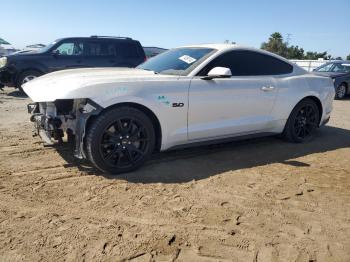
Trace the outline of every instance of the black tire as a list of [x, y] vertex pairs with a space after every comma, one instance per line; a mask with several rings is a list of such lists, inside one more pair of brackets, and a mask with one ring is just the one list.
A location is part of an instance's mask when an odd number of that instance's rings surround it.
[[38, 77], [42, 75], [42, 73], [36, 70], [28, 70], [21, 73], [17, 80], [16, 87], [17, 88], [23, 93], [24, 93], [22, 87], [22, 83], [23, 85], [25, 81], [26, 83], [26, 78], [34, 77], [34, 78]]
[[104, 112], [96, 118], [88, 129], [85, 141], [87, 154], [89, 159], [99, 170], [112, 174], [118, 174], [132, 171], [137, 169], [147, 160], [154, 150], [156, 141], [154, 127], [150, 119], [140, 110], [130, 107], [119, 107]]
[[321, 113], [316, 103], [311, 99], [307, 98], [298, 103], [293, 110], [290, 115], [288, 119], [284, 130], [283, 135], [288, 141], [295, 143], [301, 143], [309, 141], [313, 138], [315, 132], [319, 125], [320, 119], [320, 115]]
[[347, 87], [345, 83], [341, 83], [340, 86], [339, 84], [335, 91], [335, 99], [339, 100], [343, 99], [346, 95], [347, 91]]

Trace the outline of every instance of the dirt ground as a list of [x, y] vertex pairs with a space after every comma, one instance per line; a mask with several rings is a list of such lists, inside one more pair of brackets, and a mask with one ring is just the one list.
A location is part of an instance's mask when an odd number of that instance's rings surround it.
[[319, 130], [316, 139], [306, 144], [289, 144], [277, 138], [265, 138], [158, 154], [137, 172], [117, 177], [109, 177], [96, 171], [87, 163], [74, 159], [69, 146], [43, 147], [38, 137], [32, 137], [32, 126], [28, 119], [25, 105], [30, 101], [7, 87], [0, 97], [0, 261], [211, 261], [350, 261], [350, 99], [335, 102], [332, 118], [328, 126]]

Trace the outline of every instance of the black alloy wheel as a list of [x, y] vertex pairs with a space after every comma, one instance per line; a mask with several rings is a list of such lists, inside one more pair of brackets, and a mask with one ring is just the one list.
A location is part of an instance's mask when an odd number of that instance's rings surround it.
[[284, 131], [284, 135], [288, 140], [292, 142], [299, 143], [305, 142], [311, 139], [319, 125], [321, 111], [318, 108], [317, 104], [311, 99], [305, 99], [298, 103], [297, 105], [293, 110], [288, 120]]
[[312, 134], [312, 133], [316, 128], [317, 127], [318, 115], [315, 110], [313, 106], [309, 105], [305, 105], [304, 107], [300, 108], [300, 109], [295, 119], [294, 126], [294, 131], [297, 136], [298, 139], [304, 139]]
[[153, 125], [150, 119], [141, 111], [137, 109], [129, 107], [122, 107], [107, 111], [98, 116], [89, 129], [86, 138], [86, 147], [88, 156], [90, 160], [96, 167], [105, 172], [115, 174], [132, 171], [140, 167], [153, 151], [155, 146], [155, 133]]
[[146, 153], [149, 146], [149, 137], [146, 130], [140, 122], [133, 118], [122, 118], [118, 119], [105, 129], [101, 139], [100, 146], [100, 153], [105, 162], [114, 167], [119, 168], [131, 167], [139, 161], [143, 159]]

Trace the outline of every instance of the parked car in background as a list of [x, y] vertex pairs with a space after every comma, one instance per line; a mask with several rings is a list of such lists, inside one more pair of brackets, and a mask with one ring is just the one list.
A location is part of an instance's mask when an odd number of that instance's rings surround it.
[[327, 63], [313, 70], [314, 73], [318, 75], [327, 76], [331, 77], [333, 80], [335, 88], [335, 98], [338, 99], [342, 99], [348, 94], [350, 94], [350, 61], [333, 61], [328, 63]]
[[39, 51], [41, 49], [46, 47], [46, 45], [40, 44], [32, 44], [34, 45], [29, 45], [24, 48], [24, 49], [17, 51], [11, 54], [13, 54], [26, 53], [35, 51]]
[[24, 50], [28, 50], [35, 51], [39, 50], [47, 46], [43, 44], [33, 44], [31, 45], [27, 45], [24, 49]]
[[154, 150], [165, 150], [197, 144], [218, 142], [240, 137], [283, 134], [289, 141], [299, 143], [307, 141], [312, 138], [316, 129], [327, 123], [330, 117], [334, 95], [334, 87], [330, 78], [311, 74], [283, 58], [265, 51], [228, 44], [213, 44], [189, 46], [170, 50], [147, 61], [134, 69], [118, 68], [78, 69], [52, 73], [25, 84], [23, 89], [34, 102], [27, 106], [37, 131], [45, 142], [62, 141], [64, 133], [75, 135], [75, 157], [89, 159], [96, 167], [105, 172], [116, 173], [131, 171], [141, 166]]
[[18, 49], [13, 48], [15, 47], [9, 46], [7, 46], [3, 45], [5, 46], [0, 46], [0, 57], [1, 57], [5, 56], [10, 55], [18, 51]]
[[60, 39], [41, 49], [36, 51], [24, 52], [0, 58], [0, 83], [9, 86], [13, 86], [19, 89], [25, 83], [37, 77], [50, 72], [66, 69], [90, 67], [135, 67], [145, 61], [146, 57], [140, 42], [126, 37], [111, 37], [94, 36], [90, 37], [75, 37]]
[[0, 57], [5, 56], [17, 51], [10, 43], [5, 40], [1, 38], [0, 39]]
[[168, 50], [167, 49], [156, 47], [143, 47], [145, 53], [147, 58], [151, 58], [164, 52]]

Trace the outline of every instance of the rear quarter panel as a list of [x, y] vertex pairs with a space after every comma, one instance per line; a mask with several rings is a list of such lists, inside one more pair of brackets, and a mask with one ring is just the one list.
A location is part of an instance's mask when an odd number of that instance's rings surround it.
[[314, 96], [320, 100], [322, 105], [322, 113], [321, 122], [328, 117], [332, 109], [332, 104], [334, 97], [334, 89], [332, 80], [327, 77], [318, 76], [308, 73], [286, 77], [281, 77], [276, 79], [279, 89], [273, 113], [275, 119], [279, 121], [279, 123], [273, 132], [282, 132], [290, 114], [296, 105], [304, 98], [310, 96]]

